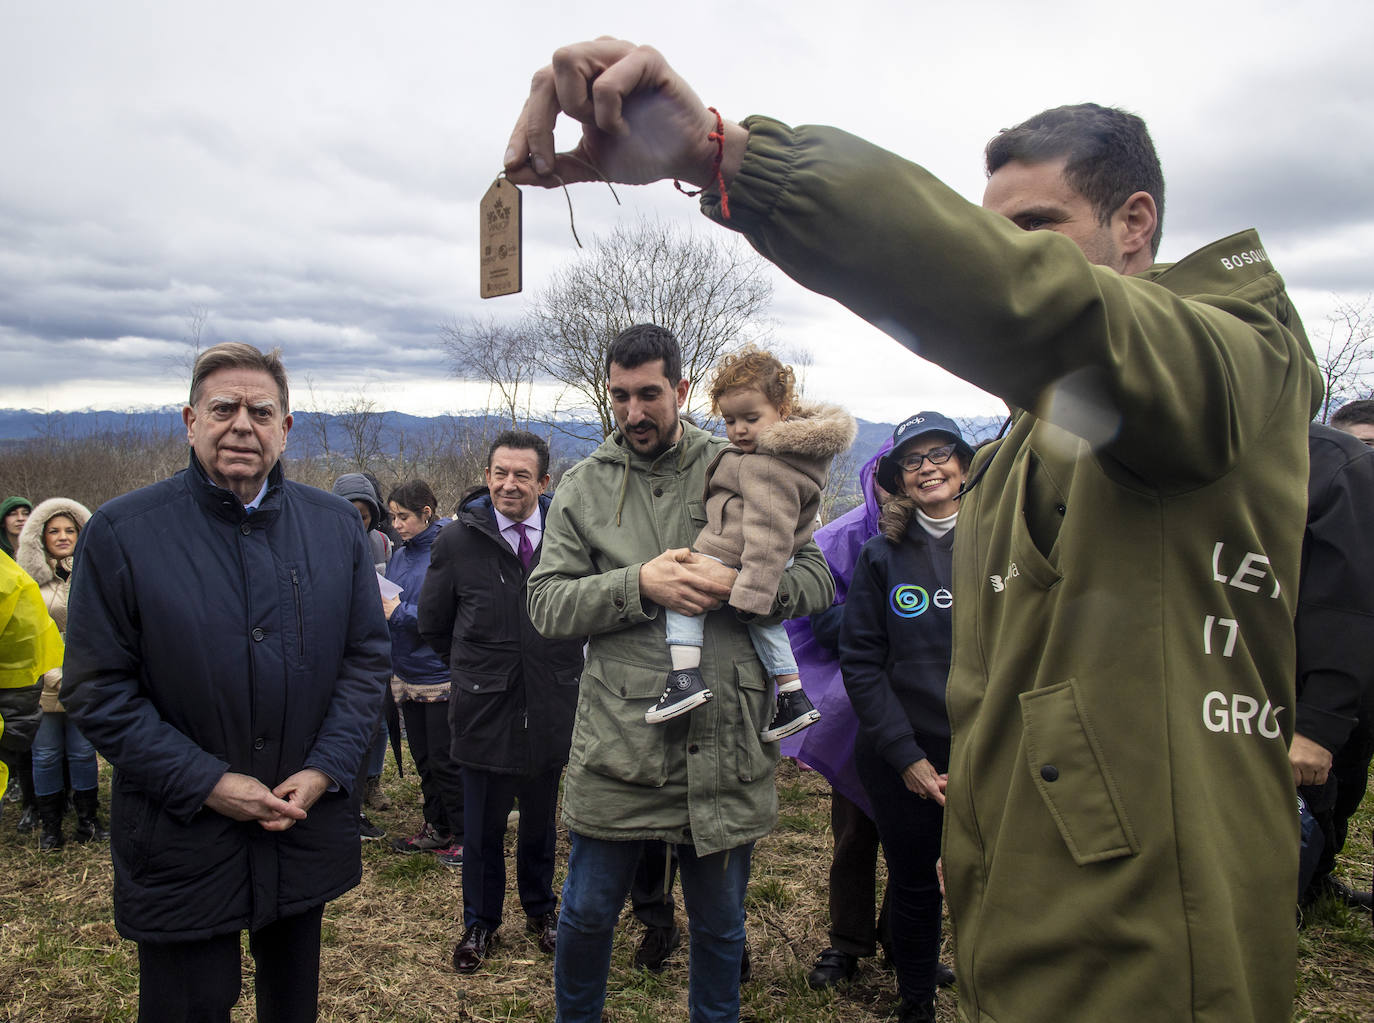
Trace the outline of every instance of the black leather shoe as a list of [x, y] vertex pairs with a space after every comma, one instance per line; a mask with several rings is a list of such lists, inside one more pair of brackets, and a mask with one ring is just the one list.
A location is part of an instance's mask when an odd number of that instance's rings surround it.
[[807, 981], [809, 987], [815, 990], [823, 989], [849, 980], [854, 976], [858, 965], [858, 957], [831, 947], [822, 951], [816, 959], [813, 970], [808, 974]]
[[667, 927], [647, 928], [634, 957], [635, 965], [655, 973], [663, 972], [668, 956], [681, 944], [681, 934], [677, 924]]
[[485, 957], [498, 943], [496, 933], [479, 924], [466, 929], [461, 940], [455, 948], [453, 954], [453, 967], [459, 974], [469, 974], [475, 972], [481, 965]]
[[935, 982], [938, 987], [948, 987], [954, 985], [956, 981], [956, 977], [954, 971], [942, 962], [937, 962], [935, 973]]
[[558, 916], [556, 911], [552, 910], [538, 916], [527, 916], [527, 932], [536, 937], [540, 951], [551, 956], [556, 950]]
[[1333, 877], [1328, 876], [1322, 883], [1322, 890], [1334, 899], [1343, 903], [1350, 907], [1368, 912], [1374, 904], [1374, 896], [1368, 891], [1355, 890]]

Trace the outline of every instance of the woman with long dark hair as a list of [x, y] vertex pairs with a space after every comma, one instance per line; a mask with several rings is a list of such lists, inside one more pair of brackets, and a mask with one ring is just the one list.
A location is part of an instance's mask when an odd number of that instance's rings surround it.
[[428, 483], [416, 479], [392, 489], [387, 501], [394, 528], [402, 541], [391, 557], [385, 577], [403, 589], [397, 598], [383, 600], [392, 639], [393, 684], [424, 795], [424, 822], [413, 836], [393, 840], [392, 848], [404, 853], [435, 851], [448, 866], [462, 863], [463, 805], [461, 768], [451, 758], [448, 708], [451, 680], [449, 668], [420, 637], [417, 625], [418, 602], [429, 565], [432, 545], [442, 526], [436, 512], [438, 502]]

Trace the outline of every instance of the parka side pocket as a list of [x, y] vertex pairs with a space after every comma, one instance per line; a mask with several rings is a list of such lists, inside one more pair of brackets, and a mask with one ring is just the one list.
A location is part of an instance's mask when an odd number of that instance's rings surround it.
[[1075, 862], [1080, 866], [1135, 854], [1140, 849], [1099, 743], [1089, 723], [1078, 707], [1075, 682], [1071, 680], [1020, 695], [1026, 758], [1031, 777]]
[[586, 703], [577, 714], [572, 744], [586, 770], [624, 783], [660, 787], [667, 781], [667, 747], [664, 726], [647, 725], [642, 716], [662, 690], [662, 676], [656, 668], [601, 658], [587, 666], [583, 673], [580, 700]]
[[776, 742], [763, 744], [759, 732], [769, 724], [771, 685], [758, 661], [752, 658], [735, 664], [736, 687], [739, 704], [740, 725], [736, 738], [736, 776], [742, 782], [749, 783], [763, 777], [771, 777], [777, 765], [779, 746]]

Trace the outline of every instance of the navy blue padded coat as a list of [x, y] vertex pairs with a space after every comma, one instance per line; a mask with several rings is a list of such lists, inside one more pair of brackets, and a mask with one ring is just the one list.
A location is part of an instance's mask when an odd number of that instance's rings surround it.
[[[180, 942], [263, 925], [324, 903], [355, 885], [361, 876], [356, 801], [348, 794], [371, 734], [380, 697], [390, 675], [388, 639], [372, 559], [351, 503], [284, 478], [278, 463], [259, 509], [248, 515], [234, 495], [212, 484], [192, 454], [190, 467], [171, 478], [108, 502], [94, 514], [79, 538], [81, 571], [73, 573], [62, 699], [83, 733], [114, 766], [111, 837], [116, 927], [127, 939]], [[225, 770], [251, 775], [271, 787], [306, 767], [318, 768], [337, 783], [292, 828], [270, 833], [255, 822], [238, 822], [202, 806]]]

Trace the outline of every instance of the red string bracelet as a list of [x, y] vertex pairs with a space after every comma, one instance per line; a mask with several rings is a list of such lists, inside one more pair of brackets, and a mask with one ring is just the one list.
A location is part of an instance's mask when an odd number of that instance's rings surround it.
[[[723, 119], [716, 107], [707, 107], [716, 116], [716, 129], [708, 133], [708, 139], [715, 142], [717, 150], [713, 163], [713, 172], [720, 195], [722, 215], [724, 219], [730, 219], [727, 190], [720, 170], [723, 158], [724, 132]], [[680, 192], [690, 197], [699, 196], [703, 190], [689, 191], [683, 187], [680, 181], [675, 178], [674, 185]]]

